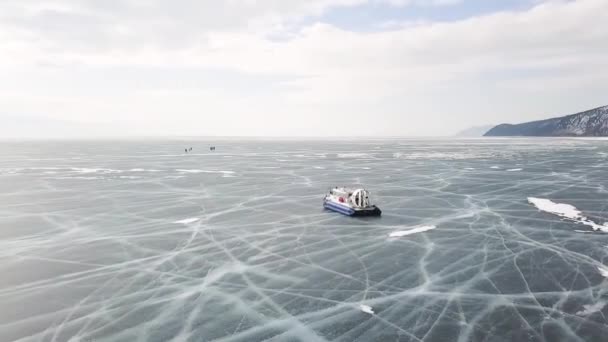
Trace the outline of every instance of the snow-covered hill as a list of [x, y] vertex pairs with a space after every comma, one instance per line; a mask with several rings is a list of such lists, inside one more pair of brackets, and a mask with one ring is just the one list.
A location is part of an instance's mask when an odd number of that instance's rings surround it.
[[608, 106], [604, 106], [579, 113], [556, 118], [517, 124], [503, 124], [496, 126], [488, 131], [484, 136], [608, 136]]

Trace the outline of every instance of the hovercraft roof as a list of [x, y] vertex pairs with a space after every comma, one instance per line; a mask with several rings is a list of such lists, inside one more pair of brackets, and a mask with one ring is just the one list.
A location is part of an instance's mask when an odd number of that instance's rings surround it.
[[335, 187], [330, 189], [330, 193], [335, 194], [345, 194], [352, 195], [355, 191], [360, 190], [368, 191], [363, 188], [349, 187]]

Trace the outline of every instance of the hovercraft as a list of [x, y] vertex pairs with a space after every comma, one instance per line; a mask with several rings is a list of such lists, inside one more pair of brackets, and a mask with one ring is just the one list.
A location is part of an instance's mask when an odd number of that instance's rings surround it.
[[370, 203], [369, 192], [364, 189], [352, 189], [341, 187], [336, 187], [329, 190], [329, 193], [325, 197], [323, 202], [324, 208], [349, 216], [381, 216], [381, 211], [377, 206]]

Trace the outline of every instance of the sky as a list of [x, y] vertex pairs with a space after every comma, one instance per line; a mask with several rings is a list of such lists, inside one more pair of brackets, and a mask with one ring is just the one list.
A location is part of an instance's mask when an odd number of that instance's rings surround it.
[[472, 126], [521, 122], [568, 114], [608, 104], [608, 0], [220, 0], [1, 0], [0, 9], [0, 137], [195, 136], [448, 136]]

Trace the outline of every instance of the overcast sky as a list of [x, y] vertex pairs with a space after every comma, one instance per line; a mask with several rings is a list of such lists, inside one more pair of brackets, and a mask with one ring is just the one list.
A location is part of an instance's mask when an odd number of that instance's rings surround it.
[[608, 104], [608, 0], [547, 1], [537, 0], [109, 0], [1, 0], [0, 11], [0, 134], [13, 136], [178, 135], [277, 136], [430, 136], [449, 135], [471, 126], [525, 121], [570, 113]]

